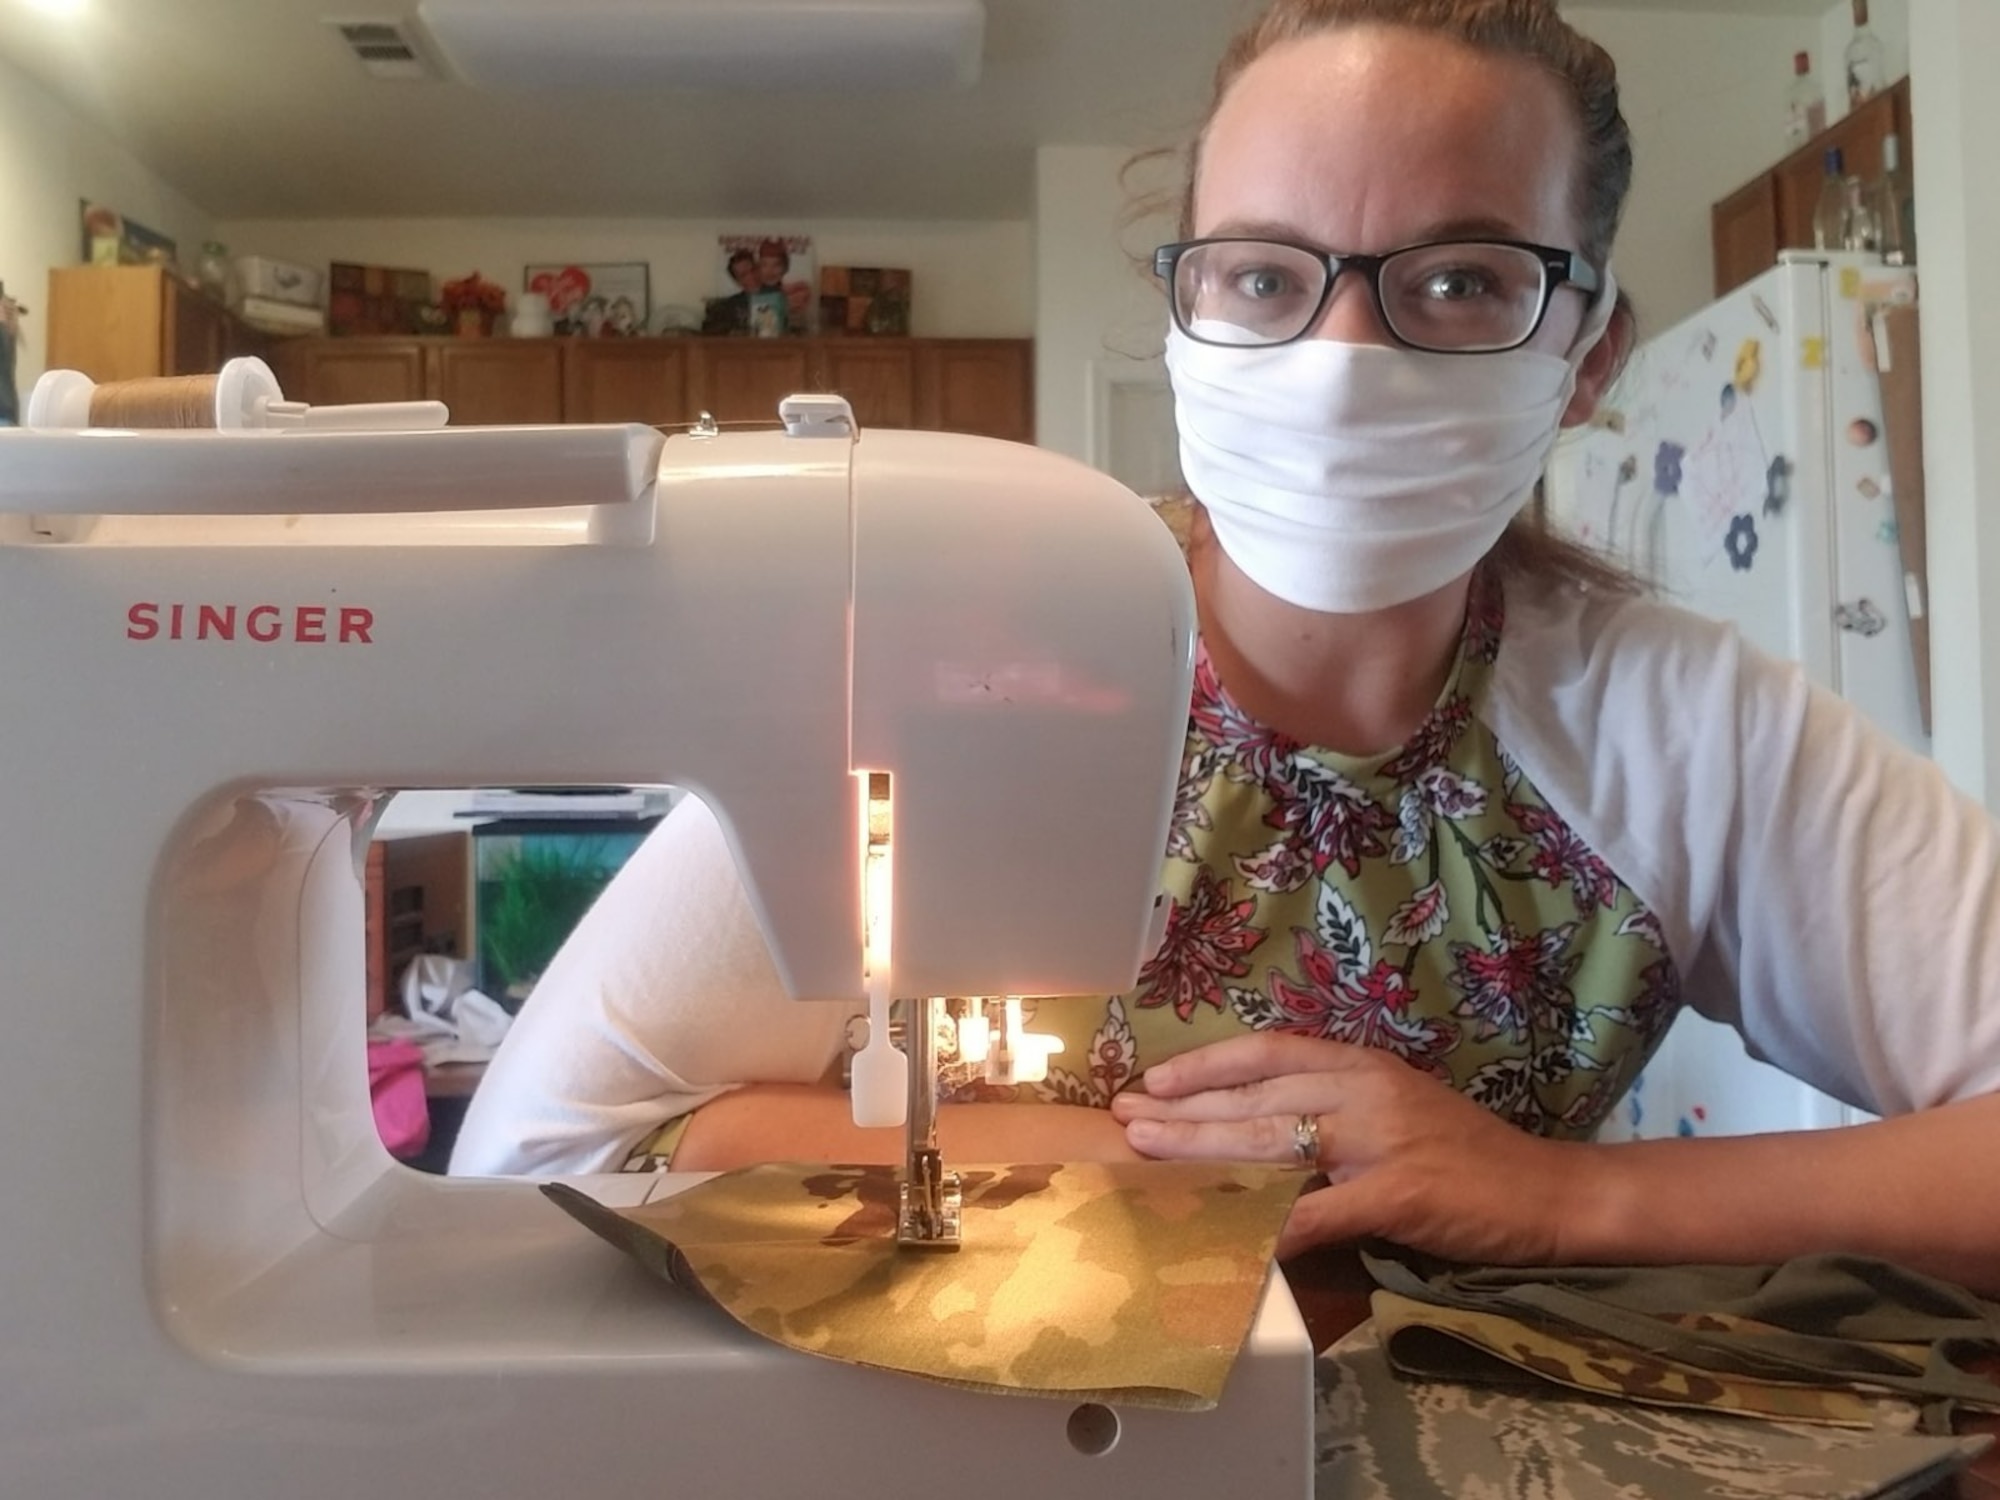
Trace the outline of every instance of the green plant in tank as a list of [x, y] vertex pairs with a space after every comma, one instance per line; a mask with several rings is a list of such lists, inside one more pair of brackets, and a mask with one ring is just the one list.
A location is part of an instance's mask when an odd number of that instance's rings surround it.
[[483, 894], [479, 916], [479, 941], [488, 966], [504, 990], [499, 997], [510, 1009], [525, 999], [533, 984], [605, 885], [618, 860], [605, 839], [581, 837], [544, 839], [524, 838], [497, 853], [479, 881], [491, 894]]

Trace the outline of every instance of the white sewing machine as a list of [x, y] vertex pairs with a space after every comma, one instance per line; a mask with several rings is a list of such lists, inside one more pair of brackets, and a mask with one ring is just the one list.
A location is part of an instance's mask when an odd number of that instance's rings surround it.
[[[1167, 533], [1115, 482], [1039, 450], [941, 434], [854, 433], [841, 402], [789, 402], [789, 430], [705, 435], [607, 427], [337, 432], [368, 417], [308, 412], [237, 381], [213, 431], [56, 430], [88, 407], [88, 389], [52, 383], [36, 429], [0, 433], [0, 693], [7, 745], [0, 827], [9, 873], [0, 915], [8, 1037], [0, 1052], [0, 1493], [12, 1500], [346, 1500], [376, 1494], [611, 1500], [626, 1496], [1214, 1493], [1305, 1496], [1310, 1482], [1310, 1355], [1296, 1311], [1277, 1278], [1220, 1409], [1200, 1416], [1127, 1410], [1073, 1424], [1070, 1403], [976, 1396], [788, 1353], [652, 1280], [518, 1182], [431, 1179], [394, 1163], [375, 1136], [364, 1069], [361, 854], [382, 795], [395, 788], [671, 782], [697, 790], [725, 819], [784, 977], [801, 999], [864, 997], [865, 773], [887, 773], [893, 806], [891, 968], [898, 996], [1094, 992], [1128, 987], [1145, 950], [1187, 701], [1193, 617], [1183, 568]], [[608, 1202], [630, 1204], [688, 1181], [617, 1176], [583, 1184]]]

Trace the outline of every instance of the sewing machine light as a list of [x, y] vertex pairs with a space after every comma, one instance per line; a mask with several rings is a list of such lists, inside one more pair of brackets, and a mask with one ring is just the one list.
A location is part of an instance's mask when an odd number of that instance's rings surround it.
[[984, 1064], [991, 1050], [993, 1028], [989, 1019], [981, 1009], [955, 1017], [959, 1058], [968, 1064]]
[[1007, 996], [1004, 1005], [1004, 1018], [998, 1054], [988, 1065], [987, 1074], [996, 1082], [1011, 1084], [1039, 1083], [1047, 1079], [1050, 1055], [1065, 1049], [1061, 1038], [1026, 1031], [1021, 996]]
[[880, 773], [863, 775], [865, 841], [863, 879], [864, 952], [869, 998], [868, 1041], [853, 1059], [850, 1089], [853, 1123], [862, 1127], [903, 1126], [908, 1116], [909, 1058], [891, 1042], [891, 906], [893, 893], [891, 854], [892, 807], [889, 776]]

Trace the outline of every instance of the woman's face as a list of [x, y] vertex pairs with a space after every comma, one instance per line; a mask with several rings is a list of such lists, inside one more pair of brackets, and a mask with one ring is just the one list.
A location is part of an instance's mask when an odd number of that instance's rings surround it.
[[[1273, 48], [1241, 73], [1214, 116], [1204, 142], [1194, 202], [1194, 233], [1292, 239], [1326, 251], [1377, 254], [1430, 240], [1488, 237], [1579, 249], [1570, 195], [1580, 147], [1578, 130], [1558, 84], [1529, 61], [1483, 54], [1447, 38], [1397, 27], [1348, 28]], [[1361, 276], [1342, 276], [1313, 336], [1358, 343], [1391, 344]], [[1587, 309], [1586, 293], [1558, 289], [1530, 348], [1561, 356], [1571, 347]], [[1587, 418], [1610, 371], [1608, 338], [1586, 363], [1566, 422]]]

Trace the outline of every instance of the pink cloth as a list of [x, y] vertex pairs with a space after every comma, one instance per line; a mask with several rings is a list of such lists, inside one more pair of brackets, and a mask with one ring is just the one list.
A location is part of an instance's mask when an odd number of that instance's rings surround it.
[[392, 1156], [402, 1159], [419, 1155], [429, 1142], [430, 1124], [422, 1050], [414, 1043], [402, 1039], [368, 1040], [368, 1062], [371, 1099], [379, 1136]]

